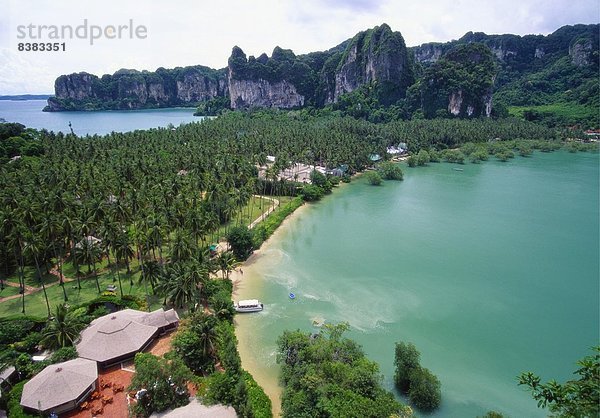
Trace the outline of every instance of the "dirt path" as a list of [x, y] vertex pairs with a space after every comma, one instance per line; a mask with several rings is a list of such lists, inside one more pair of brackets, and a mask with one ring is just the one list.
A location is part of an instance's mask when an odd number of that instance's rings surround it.
[[[54, 267], [50, 270], [50, 274], [58, 278], [58, 281], [45, 285], [46, 289], [50, 287], [55, 286], [60, 284], [61, 274], [57, 269], [58, 268]], [[25, 285], [25, 295], [29, 295], [42, 290], [42, 287], [36, 287]], [[22, 297], [22, 294], [17, 294], [9, 296], [0, 298], [0, 303], [10, 300], [16, 299]], [[5, 285], [13, 287], [19, 287], [19, 284], [7, 281], [4, 281]], [[75, 279], [66, 277], [67, 276], [62, 275], [63, 282], [66, 283], [76, 280]]]
[[251, 223], [248, 227], [249, 229], [253, 229], [256, 225], [262, 221], [279, 206], [280, 203], [279, 200], [274, 198], [263, 196], [253, 195], [256, 197], [258, 197], [269, 200], [275, 204]]
[[[17, 283], [12, 282], [8, 281], [5, 280], [4, 283], [5, 286], [14, 287], [19, 287], [21, 286]], [[26, 292], [27, 291], [33, 291], [37, 289], [37, 288], [27, 285], [25, 285]]]

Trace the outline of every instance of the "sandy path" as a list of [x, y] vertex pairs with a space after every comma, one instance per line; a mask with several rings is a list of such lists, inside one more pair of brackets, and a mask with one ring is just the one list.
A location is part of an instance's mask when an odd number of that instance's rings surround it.
[[274, 205], [269, 207], [269, 209], [251, 223], [248, 227], [249, 229], [253, 229], [258, 223], [262, 221], [279, 206], [280, 203], [278, 199], [272, 198], [271, 197], [254, 195], [254, 197], [258, 197], [274, 202]]

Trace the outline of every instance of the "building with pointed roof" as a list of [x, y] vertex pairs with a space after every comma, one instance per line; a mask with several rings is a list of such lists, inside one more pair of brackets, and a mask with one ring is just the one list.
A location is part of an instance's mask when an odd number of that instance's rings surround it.
[[80, 341], [75, 346], [80, 357], [96, 361], [100, 367], [104, 368], [116, 364], [132, 357], [138, 352], [142, 351], [153, 342], [156, 337], [176, 327], [180, 318], [174, 310], [165, 311], [161, 309], [151, 312], [145, 312], [128, 309], [115, 312], [96, 319], [82, 332]]
[[48, 366], [30, 380], [24, 386], [21, 399], [21, 404], [24, 408], [44, 414], [53, 413], [59, 414], [74, 409], [86, 399], [88, 395], [96, 389], [98, 378], [97, 362], [81, 358], [67, 361]]

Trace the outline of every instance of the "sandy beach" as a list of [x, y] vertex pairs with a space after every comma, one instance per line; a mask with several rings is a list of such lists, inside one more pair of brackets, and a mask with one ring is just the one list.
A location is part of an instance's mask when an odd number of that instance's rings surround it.
[[[310, 208], [310, 204], [304, 204], [287, 217], [268, 240], [264, 242], [260, 249], [256, 250], [240, 267], [229, 276], [234, 285], [232, 296], [234, 300], [256, 298], [261, 299], [264, 279], [260, 271], [260, 265], [269, 249], [273, 243], [285, 238], [291, 224], [304, 215]], [[272, 410], [275, 417], [279, 416], [281, 411], [281, 397], [282, 389], [278, 383], [278, 376], [274, 376], [272, 372], [261, 367], [256, 363], [251, 342], [251, 335], [253, 330], [247, 320], [249, 317], [242, 314], [235, 317], [235, 330], [238, 341], [238, 346], [243, 368], [250, 372], [272, 401]]]

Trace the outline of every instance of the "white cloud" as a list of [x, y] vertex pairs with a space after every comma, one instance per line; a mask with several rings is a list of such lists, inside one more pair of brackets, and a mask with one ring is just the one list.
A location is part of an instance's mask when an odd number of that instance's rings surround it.
[[[470, 30], [491, 33], [548, 33], [565, 24], [597, 22], [599, 5], [596, 0], [582, 0], [575, 2], [564, 0], [496, 0], [483, 2], [479, 0], [430, 0], [421, 2], [390, 0], [264, 0], [252, 2], [245, 0], [200, 1], [182, 0], [163, 2], [111, 0], [97, 1], [63, 0], [9, 0], [7, 9], [0, 17], [0, 76], [0, 94], [35, 93], [52, 93], [54, 79], [61, 74], [83, 71], [99, 74], [111, 73], [121, 68], [151, 69], [200, 64], [216, 68], [224, 68], [233, 45], [238, 45], [249, 55], [270, 54], [275, 45], [292, 49], [297, 53], [328, 49], [351, 37], [357, 32], [385, 22], [402, 33], [408, 46], [434, 41], [445, 41], [458, 38]], [[127, 24], [131, 18], [138, 25], [145, 25], [148, 29], [148, 39], [99, 40], [93, 47], [81, 40], [67, 41], [67, 51], [59, 53], [27, 53], [17, 51], [16, 26], [32, 23], [39, 25], [80, 25], [84, 19], [99, 26]]]

